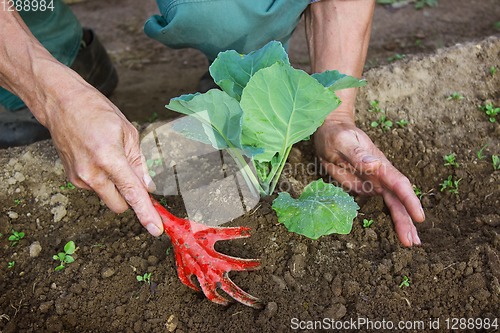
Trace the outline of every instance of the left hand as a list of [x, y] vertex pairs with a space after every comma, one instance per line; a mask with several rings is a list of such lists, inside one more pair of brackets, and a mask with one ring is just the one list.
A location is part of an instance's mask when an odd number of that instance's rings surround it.
[[421, 244], [417, 231], [413, 223], [412, 219], [417, 222], [424, 222], [425, 216], [420, 201], [416, 196], [409, 180], [390, 163], [381, 151], [377, 149], [369, 137], [349, 120], [340, 118], [336, 119], [331, 115], [315, 133], [315, 143], [317, 153], [323, 166], [329, 174], [343, 185], [359, 194], [366, 195], [382, 195], [391, 213], [397, 235], [404, 246], [408, 247]]

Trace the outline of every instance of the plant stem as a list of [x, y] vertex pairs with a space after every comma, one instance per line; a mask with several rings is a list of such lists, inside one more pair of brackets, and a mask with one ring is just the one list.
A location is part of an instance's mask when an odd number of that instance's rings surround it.
[[243, 157], [235, 147], [232, 147], [227, 150], [230, 155], [236, 163], [242, 174], [253, 196], [257, 196], [256, 189], [259, 191], [260, 196], [263, 196], [267, 194], [260, 185], [259, 180], [255, 176], [250, 168], [248, 164]]
[[272, 176], [273, 182], [272, 182], [269, 194], [271, 194], [273, 193], [278, 181], [282, 171], [286, 163], [287, 159], [292, 147], [292, 145], [290, 145], [287, 149], [279, 165], [278, 173], [276, 170]]

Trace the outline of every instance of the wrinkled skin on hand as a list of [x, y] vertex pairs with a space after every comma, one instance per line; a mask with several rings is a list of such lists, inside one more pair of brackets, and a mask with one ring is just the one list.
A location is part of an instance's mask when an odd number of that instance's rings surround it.
[[84, 84], [76, 91], [68, 92], [69, 98], [63, 100], [55, 105], [56, 109], [50, 112], [47, 124], [69, 180], [77, 187], [94, 190], [113, 212], [120, 213], [126, 211], [130, 206], [136, 213], [142, 225], [146, 227], [151, 234], [158, 237], [163, 231], [161, 220], [149, 199], [148, 186], [150, 191], [154, 189], [154, 185], [149, 177], [144, 157], [140, 150], [138, 131], [108, 99], [92, 87]]
[[348, 188], [359, 194], [366, 195], [382, 195], [391, 213], [398, 238], [406, 247], [421, 244], [418, 234], [412, 219], [417, 222], [422, 222], [425, 218], [420, 201], [415, 195], [410, 181], [390, 163], [384, 155], [373, 143], [367, 135], [350, 121], [329, 117], [314, 135], [317, 153], [323, 166], [332, 177]]

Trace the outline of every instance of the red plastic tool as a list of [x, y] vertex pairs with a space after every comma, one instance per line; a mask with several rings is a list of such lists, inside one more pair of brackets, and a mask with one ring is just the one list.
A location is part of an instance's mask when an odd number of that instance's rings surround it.
[[178, 275], [181, 281], [188, 286], [198, 291], [200, 290], [191, 281], [192, 274], [196, 276], [205, 295], [214, 302], [224, 305], [228, 305], [230, 301], [216, 293], [216, 288], [220, 288], [237, 301], [254, 308], [263, 308], [263, 302], [245, 292], [232, 282], [228, 275], [229, 271], [234, 270], [244, 271], [260, 269], [260, 260], [236, 258], [216, 252], [214, 246], [216, 241], [250, 237], [249, 228], [245, 227], [228, 228], [210, 227], [189, 220], [176, 217], [170, 213], [152, 197], [151, 198], [154, 206], [162, 219], [164, 227], [164, 232], [168, 234], [172, 242], [174, 250]]

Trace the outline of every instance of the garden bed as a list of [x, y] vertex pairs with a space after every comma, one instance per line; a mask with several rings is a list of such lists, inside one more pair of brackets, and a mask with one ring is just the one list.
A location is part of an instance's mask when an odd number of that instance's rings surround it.
[[[477, 107], [490, 104], [500, 108], [500, 71], [492, 74], [491, 66], [500, 70], [500, 38], [491, 36], [485, 40], [438, 50], [425, 56], [408, 56], [399, 61], [368, 70], [364, 75], [369, 84], [358, 93], [357, 122], [394, 165], [421, 191], [426, 220], [417, 226], [422, 245], [405, 249], [397, 239], [389, 212], [380, 197], [355, 197], [360, 209], [351, 234], [325, 236], [312, 240], [287, 231], [271, 208], [273, 196], [261, 199], [256, 209], [232, 221], [228, 226], [247, 226], [253, 228], [250, 238], [217, 243], [216, 250], [237, 257], [263, 259], [263, 268], [258, 271], [232, 273], [231, 278], [242, 289], [266, 302], [265, 310], [256, 310], [235, 302], [227, 307], [218, 305], [181, 283], [177, 276], [170, 242], [165, 234], [157, 239], [149, 235], [132, 212], [113, 214], [93, 192], [68, 188], [63, 167], [50, 140], [27, 147], [0, 150], [0, 247], [2, 254], [0, 265], [0, 332], [289, 332], [298, 325], [304, 330], [325, 318], [351, 322], [363, 318], [396, 325], [400, 322], [427, 331], [439, 320], [438, 331], [444, 331], [454, 323], [452, 318], [488, 318], [500, 326], [500, 171], [493, 170], [492, 155], [500, 156], [500, 119], [493, 123]], [[312, 141], [307, 141], [294, 146], [289, 160], [292, 165], [316, 164]], [[54, 271], [59, 263], [52, 258], [71, 240], [76, 244], [75, 261], [62, 270]], [[302, 184], [320, 176], [294, 167], [285, 177], [291, 184]], [[381, 113], [369, 112], [375, 100], [394, 125], [386, 131], [371, 126], [372, 122], [380, 119]], [[167, 197], [167, 203], [172, 213], [182, 217], [185, 213], [180, 198]], [[440, 186], [451, 174], [453, 181], [460, 179], [456, 194]], [[8, 239], [12, 230], [26, 234], [15, 246]], [[446, 166], [443, 156], [453, 154], [460, 167]], [[136, 277], [151, 272], [151, 285], [138, 281]], [[363, 228], [363, 219], [375, 220], [369, 228]], [[484, 158], [478, 158], [478, 152], [484, 145]], [[401, 120], [409, 122], [403, 127], [394, 123]], [[152, 102], [164, 105], [169, 100]]]

